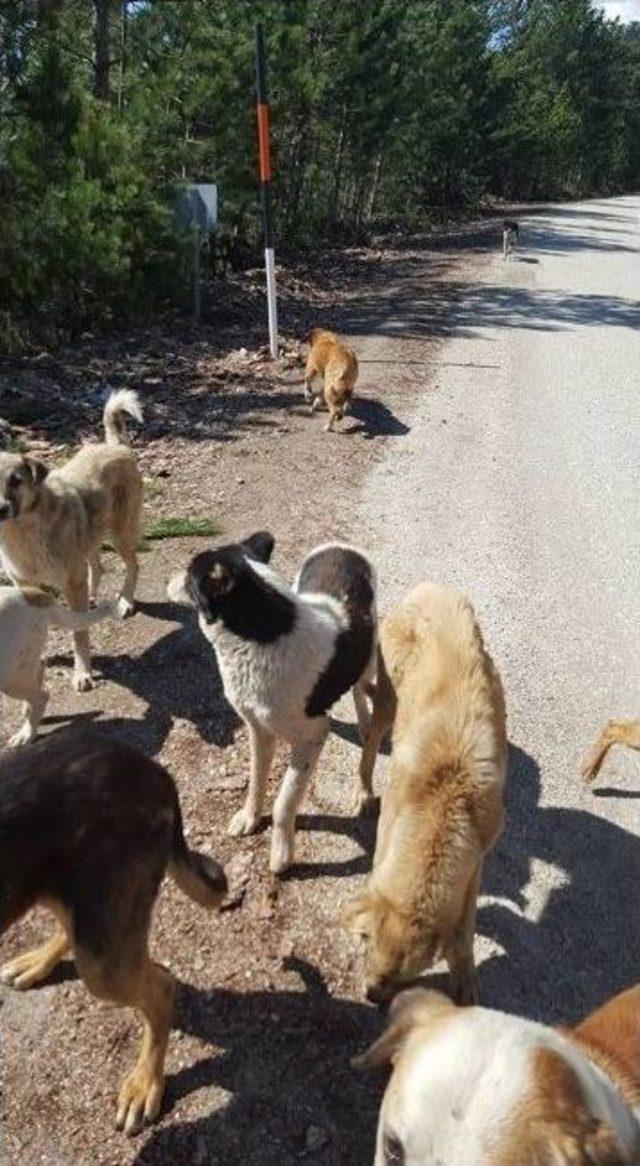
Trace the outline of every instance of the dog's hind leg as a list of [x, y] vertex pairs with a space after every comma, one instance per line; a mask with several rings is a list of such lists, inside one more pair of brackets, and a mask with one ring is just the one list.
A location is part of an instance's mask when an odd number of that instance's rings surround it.
[[24, 990], [46, 978], [69, 951], [71, 946], [69, 917], [60, 904], [48, 901], [44, 904], [55, 913], [58, 921], [55, 931], [45, 943], [16, 957], [0, 968], [0, 981], [20, 990]]
[[295, 825], [296, 815], [316, 766], [329, 730], [329, 718], [323, 718], [323, 724], [315, 738], [302, 744], [292, 745], [289, 764], [274, 806], [270, 867], [271, 871], [280, 874], [292, 864], [294, 853]]
[[249, 788], [244, 807], [233, 816], [228, 828], [229, 835], [237, 836], [252, 834], [258, 827], [260, 822], [268, 777], [272, 762], [275, 748], [275, 737], [256, 722], [247, 722], [249, 731], [251, 756], [251, 764]]
[[[74, 674], [73, 683], [77, 692], [89, 691], [92, 687], [90, 645], [88, 631], [74, 631], [73, 635], [74, 651]], [[69, 580], [65, 593], [69, 606], [76, 611], [88, 611], [88, 589], [87, 570], [85, 566], [84, 574]]]
[[137, 551], [140, 538], [140, 520], [143, 492], [142, 481], [135, 478], [130, 482], [129, 491], [124, 502], [114, 510], [111, 520], [111, 532], [114, 544], [125, 565], [125, 576], [119, 599], [120, 614], [124, 617], [134, 614], [135, 593], [139, 571]]
[[144, 1026], [141, 1048], [136, 1066], [124, 1081], [119, 1094], [116, 1125], [128, 1135], [138, 1133], [145, 1123], [153, 1121], [159, 1115], [164, 1089], [164, 1065], [173, 1008], [174, 981], [171, 975], [150, 960], [146, 946], [146, 936], [137, 935], [132, 949], [127, 943], [128, 936], [122, 945], [114, 944], [108, 947], [103, 957], [97, 957], [78, 944], [76, 950], [76, 965], [87, 987], [94, 995], [138, 1010], [142, 1013]]
[[640, 750], [640, 721], [636, 720], [624, 721], [609, 721], [583, 758], [580, 767], [580, 772], [583, 779], [588, 782], [596, 777], [609, 750], [614, 744], [620, 744], [634, 750]]
[[473, 948], [476, 926], [477, 901], [482, 873], [482, 862], [480, 861], [468, 885], [465, 897], [462, 916], [457, 927], [447, 943], [445, 953], [450, 972], [450, 987], [452, 999], [461, 1006], [477, 1004], [477, 990]]
[[89, 559], [89, 596], [90, 602], [94, 603], [97, 601], [101, 579], [104, 574], [99, 551], [95, 551]]
[[13, 748], [27, 744], [36, 738], [41, 720], [50, 694], [43, 686], [44, 662], [40, 659], [37, 666], [37, 674], [34, 679], [32, 688], [19, 691], [14, 689], [8, 694], [24, 700], [24, 719], [19, 729], [9, 741], [9, 746]]

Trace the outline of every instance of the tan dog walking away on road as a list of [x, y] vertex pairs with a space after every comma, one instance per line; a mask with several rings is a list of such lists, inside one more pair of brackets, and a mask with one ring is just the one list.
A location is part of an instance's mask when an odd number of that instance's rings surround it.
[[[48, 587], [62, 593], [73, 610], [85, 612], [97, 595], [101, 575], [100, 546], [109, 532], [117, 551], [125, 563], [126, 571], [120, 602], [122, 616], [133, 613], [138, 570], [137, 554], [144, 484], [132, 450], [127, 446], [123, 414], [143, 421], [138, 395], [129, 390], [119, 390], [108, 397], [104, 410], [105, 443], [86, 443], [63, 467], [51, 471], [41, 462], [31, 457], [7, 453], [0, 454], [0, 550], [6, 573], [19, 586]], [[74, 631], [74, 686], [80, 692], [92, 687], [89, 639], [87, 630]]]
[[453, 1166], [638, 1166], [640, 1158], [640, 987], [636, 986], [611, 999], [576, 1027], [556, 1030], [523, 1018], [483, 1008], [458, 1008], [442, 993], [416, 988], [403, 993], [394, 1001], [387, 1030], [355, 1064], [363, 1069], [391, 1063], [394, 1067], [380, 1110], [374, 1166], [397, 1164]]
[[[313, 414], [323, 398], [330, 415], [326, 430], [333, 431], [335, 420], [340, 420], [350, 408], [354, 390], [358, 375], [358, 363], [355, 353], [341, 341], [335, 333], [322, 329], [314, 329], [310, 335], [310, 349], [305, 368], [305, 396], [310, 405]], [[321, 378], [324, 384], [318, 389], [314, 387], [315, 378]]]
[[371, 728], [361, 757], [361, 786], [370, 793], [374, 763], [382, 737], [393, 725], [392, 749], [387, 782], [383, 793], [372, 874], [366, 886], [345, 909], [342, 918], [348, 928], [363, 937], [366, 947], [365, 969], [368, 998], [384, 1003], [398, 987], [422, 973], [441, 956], [449, 963], [452, 995], [461, 1003], [472, 1003], [476, 997], [473, 949], [477, 899], [485, 856], [501, 832], [503, 824], [503, 796], [507, 757], [506, 715], [501, 679], [486, 649], [470, 602], [454, 589], [428, 583], [417, 586], [381, 625], [378, 675]]
[[620, 721], [610, 720], [583, 757], [580, 768], [581, 777], [587, 782], [594, 780], [597, 776], [609, 750], [614, 745], [619, 744], [635, 751], [640, 751], [640, 720], [626, 720]]

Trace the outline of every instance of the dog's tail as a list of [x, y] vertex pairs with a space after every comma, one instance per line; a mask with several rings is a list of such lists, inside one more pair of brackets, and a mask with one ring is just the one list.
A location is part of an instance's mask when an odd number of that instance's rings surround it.
[[212, 908], [218, 906], [227, 891], [227, 880], [221, 865], [213, 859], [197, 851], [188, 849], [184, 835], [182, 815], [177, 793], [174, 788], [175, 795], [173, 836], [169, 866], [169, 873], [185, 895], [203, 907]]
[[97, 605], [95, 609], [86, 611], [75, 611], [64, 608], [58, 604], [52, 603], [48, 608], [48, 621], [51, 627], [73, 631], [79, 631], [84, 630], [97, 623], [109, 618], [121, 618], [121, 613], [117, 601], [108, 601]]
[[106, 403], [103, 415], [105, 434], [107, 444], [128, 444], [126, 427], [123, 418], [125, 413], [140, 423], [143, 421], [142, 407], [138, 396], [133, 390], [121, 389], [111, 393]]

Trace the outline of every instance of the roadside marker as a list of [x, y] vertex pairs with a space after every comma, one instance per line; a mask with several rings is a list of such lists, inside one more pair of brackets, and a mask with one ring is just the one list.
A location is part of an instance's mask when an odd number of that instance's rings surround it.
[[259, 170], [265, 254], [269, 339], [270, 352], [273, 359], [278, 356], [278, 336], [275, 263], [271, 216], [271, 185], [272, 173], [270, 151], [269, 110], [267, 96], [265, 56], [263, 30], [261, 24], [256, 24], [255, 31], [256, 106], [259, 158]]

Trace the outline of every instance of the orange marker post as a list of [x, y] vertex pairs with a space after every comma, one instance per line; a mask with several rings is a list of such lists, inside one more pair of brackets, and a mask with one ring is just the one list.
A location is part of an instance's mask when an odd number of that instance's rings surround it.
[[278, 354], [278, 340], [277, 307], [275, 272], [275, 260], [272, 229], [271, 202], [271, 187], [272, 173], [270, 153], [269, 110], [267, 97], [265, 51], [262, 26], [258, 24], [255, 30], [256, 66], [256, 105], [259, 160], [259, 171], [265, 253], [265, 261], [270, 352], [272, 357], [276, 358]]

